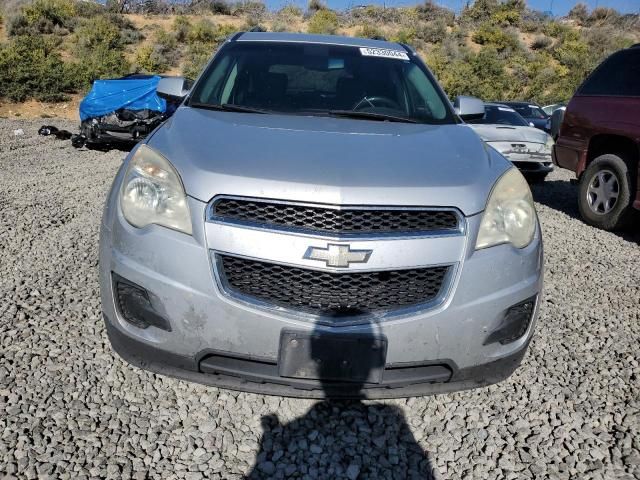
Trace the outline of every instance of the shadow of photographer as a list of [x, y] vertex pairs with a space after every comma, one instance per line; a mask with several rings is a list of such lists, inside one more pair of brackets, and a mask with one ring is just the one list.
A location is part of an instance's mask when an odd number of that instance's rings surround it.
[[[401, 409], [392, 405], [370, 401], [364, 402], [364, 388], [381, 375], [386, 355], [386, 340], [374, 332], [372, 323], [358, 329], [359, 333], [346, 340], [344, 335], [333, 335], [316, 328], [311, 336], [284, 335], [283, 345], [290, 341], [286, 354], [280, 357], [285, 363], [285, 370], [290, 370], [299, 378], [312, 379], [320, 383], [326, 399], [313, 405], [306, 414], [282, 425], [276, 413], [262, 417], [262, 432], [259, 451], [253, 468], [247, 477], [251, 479], [275, 478], [354, 479], [358, 478], [433, 479], [431, 462], [412, 434]], [[347, 349], [355, 351], [355, 355], [341, 355]]]

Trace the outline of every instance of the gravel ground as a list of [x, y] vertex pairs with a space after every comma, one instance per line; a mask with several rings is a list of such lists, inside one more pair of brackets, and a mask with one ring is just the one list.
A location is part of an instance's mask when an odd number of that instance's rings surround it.
[[[575, 193], [568, 171], [555, 171], [545, 184], [533, 188], [546, 240], [546, 292], [536, 335], [522, 367], [508, 380], [496, 386], [460, 393], [405, 400], [329, 403], [236, 393], [165, 378], [129, 366], [112, 353], [101, 320], [97, 276], [97, 244], [100, 215], [105, 194], [124, 154], [76, 151], [68, 143], [36, 135], [40, 122], [0, 120], [0, 473], [10, 478], [241, 478], [253, 471], [252, 476], [311, 478], [569, 478], [640, 479], [640, 235], [618, 235], [592, 229], [576, 218]], [[16, 128], [24, 129], [23, 136], [13, 136]]]

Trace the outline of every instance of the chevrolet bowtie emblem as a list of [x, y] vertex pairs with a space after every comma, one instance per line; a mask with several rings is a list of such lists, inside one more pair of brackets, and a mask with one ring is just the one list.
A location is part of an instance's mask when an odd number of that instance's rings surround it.
[[350, 263], [366, 263], [371, 255], [372, 250], [351, 250], [349, 245], [328, 244], [327, 248], [313, 247], [308, 248], [303, 257], [305, 259], [324, 261], [327, 266], [332, 267], [349, 267]]

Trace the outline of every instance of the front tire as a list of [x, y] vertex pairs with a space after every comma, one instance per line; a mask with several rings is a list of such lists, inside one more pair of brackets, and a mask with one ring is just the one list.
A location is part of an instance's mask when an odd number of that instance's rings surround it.
[[632, 212], [631, 204], [632, 178], [628, 164], [619, 155], [605, 154], [595, 158], [582, 175], [579, 184], [579, 196], [578, 205], [582, 218], [589, 224], [608, 231], [620, 229], [626, 225]]

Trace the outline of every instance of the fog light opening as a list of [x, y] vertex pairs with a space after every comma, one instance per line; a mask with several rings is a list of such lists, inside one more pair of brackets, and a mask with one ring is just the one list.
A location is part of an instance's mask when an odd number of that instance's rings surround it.
[[486, 339], [483, 344], [486, 345], [497, 342], [503, 345], [511, 343], [522, 337], [527, 331], [530, 325], [535, 307], [537, 295], [524, 301], [512, 306], [505, 312], [503, 320], [497, 329], [492, 332]]
[[137, 328], [144, 329], [153, 326], [166, 331], [172, 331], [171, 326], [168, 320], [159, 315], [155, 310], [150, 300], [148, 291], [140, 286], [135, 284], [112, 272], [115, 297], [120, 316], [126, 321]]

